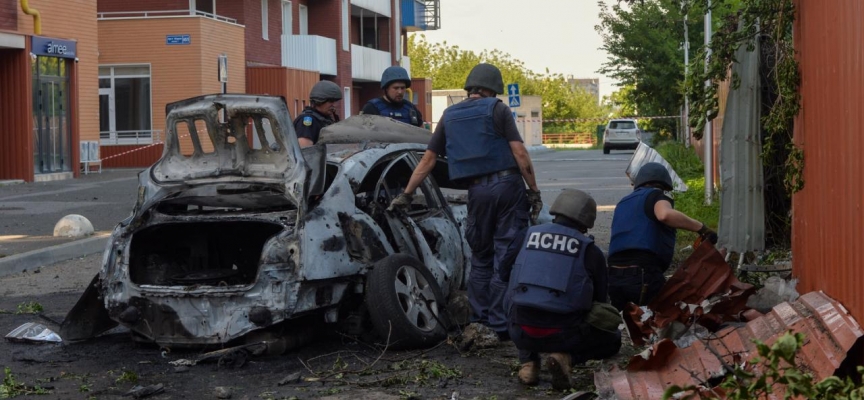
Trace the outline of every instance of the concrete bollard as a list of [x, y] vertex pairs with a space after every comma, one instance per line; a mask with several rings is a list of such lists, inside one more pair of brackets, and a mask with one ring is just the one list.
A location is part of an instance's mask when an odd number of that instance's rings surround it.
[[67, 237], [78, 238], [88, 236], [94, 234], [94, 229], [90, 221], [83, 216], [75, 214], [70, 214], [60, 219], [54, 227], [53, 236], [58, 237]]

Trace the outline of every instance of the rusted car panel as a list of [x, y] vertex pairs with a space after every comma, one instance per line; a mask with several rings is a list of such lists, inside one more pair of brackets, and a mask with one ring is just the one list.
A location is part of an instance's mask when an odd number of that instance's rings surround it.
[[707, 382], [714, 382], [731, 370], [732, 366], [747, 362], [757, 355], [753, 340], [759, 340], [770, 345], [781, 335], [788, 331], [805, 334], [805, 345], [796, 357], [796, 363], [802, 369], [812, 373], [816, 379], [820, 380], [834, 373], [855, 343], [864, 333], [859, 325], [842, 305], [821, 292], [809, 292], [792, 303], [785, 302], [778, 305], [768, 314], [754, 319], [742, 326], [728, 326], [695, 342], [687, 348], [680, 348], [668, 339], [661, 340], [643, 355], [634, 356], [625, 370], [614, 367], [611, 371], [602, 371], [595, 373], [595, 384], [602, 398], [633, 399], [656, 399], [661, 397], [666, 388], [672, 385], [701, 385]]
[[[85, 296], [63, 322], [64, 338], [75, 340], [93, 337], [112, 325], [107, 319], [126, 326], [140, 339], [166, 345], [224, 344], [257, 330], [269, 330], [300, 317], [319, 313], [328, 322], [339, 322], [348, 317], [364, 301], [366, 276], [378, 264], [399, 253], [412, 255], [420, 264], [400, 267], [427, 269], [439, 290], [443, 299], [427, 299], [442, 303], [453, 289], [461, 288], [469, 255], [463, 233], [464, 204], [449, 205], [433, 176], [423, 182], [409, 211], [385, 211], [391, 199], [402, 191], [426, 146], [409, 139], [419, 137], [415, 127], [399, 123], [387, 126], [388, 118], [365, 115], [361, 122], [374, 128], [339, 140], [355, 142], [327, 153], [325, 145], [300, 150], [286, 107], [280, 98], [240, 95], [212, 95], [168, 105], [167, 145], [162, 159], [139, 175], [138, 197], [131, 216], [114, 229], [103, 259], [103, 268]], [[185, 135], [193, 139], [192, 155], [184, 155], [178, 140]], [[380, 143], [381, 138], [397, 140], [405, 130], [404, 143]], [[393, 131], [383, 135], [374, 125], [380, 122]], [[259, 147], [253, 148], [247, 134], [257, 135]], [[85, 305], [104, 304], [104, 312]], [[204, 143], [208, 138], [213, 146], [209, 153]]]

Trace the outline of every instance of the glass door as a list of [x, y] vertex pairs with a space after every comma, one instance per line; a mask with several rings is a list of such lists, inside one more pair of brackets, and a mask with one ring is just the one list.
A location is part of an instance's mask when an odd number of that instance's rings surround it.
[[68, 95], [69, 80], [67, 65], [67, 60], [60, 58], [39, 56], [34, 64], [34, 160], [35, 173], [48, 173], [72, 170], [71, 161], [71, 131], [68, 119], [69, 100]]

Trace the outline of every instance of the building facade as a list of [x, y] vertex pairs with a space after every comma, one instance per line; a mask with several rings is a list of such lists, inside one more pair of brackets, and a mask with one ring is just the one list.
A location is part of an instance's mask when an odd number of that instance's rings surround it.
[[[341, 118], [357, 114], [365, 102], [381, 94], [380, 75], [391, 64], [411, 68], [404, 44], [408, 32], [440, 28], [439, 0], [169, 0], [134, 2], [123, 0], [70, 0], [65, 2], [0, 0], [0, 131], [0, 179], [45, 180], [78, 176], [83, 158], [92, 158], [96, 147], [104, 167], [145, 167], [161, 157], [166, 104], [190, 97], [218, 92], [267, 94], [284, 97], [293, 116], [308, 104], [308, 91], [320, 79], [332, 80], [345, 90]], [[414, 100], [426, 100], [430, 96], [415, 89]], [[420, 84], [421, 90], [430, 91], [431, 84]], [[39, 24], [30, 14], [39, 14]]]
[[576, 88], [580, 88], [590, 94], [594, 97], [598, 105], [600, 101], [599, 88], [599, 78], [573, 78], [571, 77], [566, 80], [574, 92]]

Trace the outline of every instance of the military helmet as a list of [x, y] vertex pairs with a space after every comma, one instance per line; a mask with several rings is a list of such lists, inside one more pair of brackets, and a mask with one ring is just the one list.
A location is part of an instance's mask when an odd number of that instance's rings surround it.
[[504, 88], [502, 75], [500, 70], [492, 64], [481, 63], [475, 66], [470, 72], [466, 80], [464, 88], [466, 90], [476, 87], [484, 88], [492, 91], [498, 94], [504, 93]]
[[583, 191], [576, 189], [564, 189], [558, 196], [553, 203], [549, 211], [551, 215], [561, 215], [580, 224], [589, 229], [593, 228], [597, 213], [597, 205], [595, 200], [589, 195]]
[[662, 185], [664, 190], [673, 190], [673, 183], [670, 175], [667, 169], [662, 164], [655, 162], [650, 162], [643, 165], [637, 172], [634, 182], [634, 186], [637, 188], [649, 183], [658, 183]]
[[408, 89], [411, 87], [411, 79], [407, 71], [403, 68], [399, 66], [392, 66], [387, 68], [386, 68], [382, 74], [381, 83], [381, 88], [386, 89], [391, 83], [399, 81], [403, 81]]
[[342, 99], [342, 90], [336, 83], [327, 80], [323, 80], [316, 83], [312, 88], [310, 92], [310, 98], [313, 102], [322, 103], [329, 101], [337, 101]]

